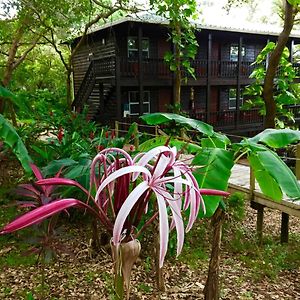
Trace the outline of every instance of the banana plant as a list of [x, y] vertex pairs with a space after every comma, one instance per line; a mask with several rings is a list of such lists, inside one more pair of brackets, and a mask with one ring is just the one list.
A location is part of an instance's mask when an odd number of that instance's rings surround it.
[[[159, 219], [159, 229], [160, 249], [159, 264], [162, 268], [168, 247], [169, 231], [175, 227], [177, 234], [177, 256], [181, 252], [184, 242], [185, 231], [190, 231], [200, 211], [205, 212], [205, 206], [201, 195], [210, 195], [228, 197], [228, 193], [223, 191], [208, 189], [200, 189], [190, 167], [184, 162], [179, 159], [176, 147], [160, 146], [143, 153], [138, 153], [133, 159], [124, 149], [114, 148], [108, 148], [101, 151], [93, 160], [91, 166], [89, 191], [73, 180], [64, 178], [50, 178], [37, 180], [36, 184], [44, 187], [57, 185], [74, 186], [80, 189], [87, 195], [87, 199], [93, 202], [89, 204], [80, 200], [71, 198], [54, 200], [23, 215], [10, 223], [0, 230], [0, 234], [10, 233], [40, 222], [58, 213], [71, 207], [76, 207], [84, 209], [92, 214], [112, 234], [111, 245], [115, 276], [115, 287], [117, 299], [123, 299], [125, 286], [127, 291], [126, 298], [129, 299], [130, 287], [130, 276], [132, 267], [138, 256], [141, 248], [138, 238], [154, 220]], [[187, 211], [189, 216], [187, 222], [186, 229], [183, 220], [182, 211]], [[169, 214], [171, 214], [171, 222], [169, 223]]]
[[6, 145], [10, 147], [20, 162], [26, 172], [31, 173], [31, 169], [30, 164], [32, 161], [31, 157], [30, 157], [26, 148], [20, 137], [14, 128], [11, 124], [4, 116], [0, 114], [0, 140], [2, 140]]
[[[196, 167], [193, 174], [197, 180], [200, 188], [210, 188], [223, 190], [227, 189], [228, 183], [233, 165], [238, 161], [240, 157], [247, 156], [257, 181], [263, 193], [275, 201], [280, 201], [284, 193], [293, 200], [299, 199], [300, 195], [300, 186], [295, 176], [289, 168], [281, 159], [274, 150], [285, 147], [289, 145], [300, 141], [300, 131], [288, 129], [267, 129], [252, 138], [245, 138], [239, 143], [232, 143], [227, 136], [214, 131], [210, 125], [200, 121], [180, 116], [175, 114], [161, 113], [155, 113], [142, 116], [141, 119], [145, 121], [148, 125], [159, 125], [174, 122], [181, 125], [188, 126], [196, 132], [199, 143], [194, 140], [189, 140], [183, 141], [176, 138], [170, 138], [178, 148], [189, 152], [195, 154], [192, 164]], [[210, 197], [209, 200], [204, 197], [206, 209], [206, 214], [199, 214], [203, 217], [211, 217], [219, 206], [224, 204], [220, 197]], [[161, 137], [156, 137], [139, 146], [145, 151], [153, 145], [157, 146], [164, 142]]]

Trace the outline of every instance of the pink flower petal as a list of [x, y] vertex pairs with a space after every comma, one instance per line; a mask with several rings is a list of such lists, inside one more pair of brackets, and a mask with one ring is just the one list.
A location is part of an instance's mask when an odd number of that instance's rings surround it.
[[116, 245], [121, 242], [121, 236], [123, 228], [124, 223], [131, 211], [131, 210], [136, 203], [140, 198], [142, 195], [149, 187], [147, 182], [143, 182], [136, 186], [136, 187], [128, 196], [121, 207], [115, 221], [115, 224], [113, 230], [113, 243]]

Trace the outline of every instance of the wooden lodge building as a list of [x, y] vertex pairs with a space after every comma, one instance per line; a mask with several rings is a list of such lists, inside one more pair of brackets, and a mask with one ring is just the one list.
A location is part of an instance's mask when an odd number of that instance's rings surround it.
[[[172, 104], [174, 75], [169, 69], [163, 58], [166, 51], [172, 49], [172, 45], [168, 40], [168, 29], [164, 23], [156, 17], [150, 15], [139, 18], [127, 17], [101, 26], [89, 33], [85, 42], [79, 49], [73, 60], [74, 106], [77, 110], [81, 110], [85, 104], [89, 106], [89, 117], [104, 124], [125, 118], [133, 118], [145, 113], [154, 112], [166, 112], [169, 104]], [[241, 111], [240, 107], [243, 101], [241, 90], [252, 81], [249, 77], [254, 68], [252, 63], [267, 42], [277, 40], [278, 33], [210, 26], [203, 25], [196, 35], [199, 45], [197, 56], [192, 63], [195, 70], [197, 80], [190, 78], [182, 84], [181, 100], [182, 109], [187, 112], [193, 117], [207, 122], [224, 131], [245, 134], [262, 129], [263, 119], [255, 109], [250, 111]], [[291, 35], [287, 46], [292, 50], [294, 45], [300, 42], [300, 35]], [[300, 120], [300, 105], [291, 107], [298, 121]], [[79, 39], [75, 39], [72, 46], [76, 45]], [[143, 103], [139, 101], [142, 97]]]

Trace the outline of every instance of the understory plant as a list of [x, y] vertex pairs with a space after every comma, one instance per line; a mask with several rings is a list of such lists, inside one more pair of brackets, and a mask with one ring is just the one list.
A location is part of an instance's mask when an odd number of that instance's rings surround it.
[[[127, 292], [127, 299], [129, 299], [130, 287], [130, 276], [132, 267], [138, 256], [141, 248], [138, 238], [154, 220], [159, 219], [159, 235], [160, 247], [159, 264], [162, 268], [168, 247], [169, 231], [175, 227], [177, 234], [177, 256], [181, 252], [184, 241], [184, 232], [191, 229], [200, 211], [205, 215], [205, 206], [201, 195], [209, 195], [228, 196], [227, 192], [205, 189], [200, 189], [190, 167], [184, 162], [179, 159], [179, 154], [175, 147], [160, 146], [143, 153], [138, 153], [133, 159], [124, 149], [114, 148], [108, 148], [101, 151], [92, 161], [90, 175], [90, 187], [89, 191], [73, 180], [62, 178], [51, 178], [38, 180], [36, 184], [40, 186], [66, 185], [80, 188], [87, 196], [87, 202], [72, 198], [58, 199], [35, 209], [25, 214], [8, 224], [1, 230], [0, 234], [10, 233], [37, 223], [71, 207], [83, 208], [92, 214], [107, 230], [112, 235], [111, 244], [115, 278], [115, 291], [118, 299], [123, 299], [125, 285]], [[185, 227], [183, 211], [188, 213], [187, 225]], [[169, 213], [171, 218], [169, 223]]]

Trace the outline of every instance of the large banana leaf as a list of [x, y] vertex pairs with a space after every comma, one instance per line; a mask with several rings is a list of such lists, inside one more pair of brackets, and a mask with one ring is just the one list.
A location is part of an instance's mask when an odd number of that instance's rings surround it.
[[263, 143], [270, 147], [275, 148], [283, 148], [289, 145], [290, 144], [300, 141], [300, 131], [296, 130], [286, 129], [267, 129], [252, 138], [249, 139], [250, 142], [259, 143]]
[[201, 121], [185, 117], [180, 115], [169, 113], [153, 113], [151, 114], [147, 114], [140, 117], [143, 120], [149, 125], [156, 125], [163, 124], [168, 122], [173, 121], [182, 125], [187, 125], [196, 130], [206, 135], [211, 136], [214, 134], [213, 127], [210, 125]]
[[11, 148], [21, 163], [26, 172], [32, 172], [30, 166], [30, 162], [32, 162], [32, 160], [29, 155], [27, 150], [20, 137], [17, 133], [13, 126], [0, 114], [0, 139]]
[[251, 166], [254, 172], [254, 175], [263, 193], [264, 194], [272, 199], [276, 201], [280, 201], [282, 198], [282, 192], [277, 182], [270, 174], [260, 162], [260, 161], [257, 156], [256, 153], [251, 153], [248, 158]]
[[[233, 153], [224, 149], [218, 148], [206, 148], [201, 151], [194, 159], [192, 163], [196, 166], [199, 166], [193, 173], [198, 183], [200, 188], [205, 188], [216, 189], [226, 191], [228, 186], [228, 183], [232, 168], [234, 164], [233, 157]], [[200, 217], [211, 217], [214, 213], [222, 199], [221, 197], [203, 196], [206, 208], [206, 215], [200, 215]]]
[[[253, 168], [257, 170], [261, 170], [265, 176], [261, 176], [261, 178], [257, 178], [259, 184], [263, 192], [268, 188], [266, 181], [270, 184], [269, 189], [274, 191], [267, 192], [269, 196], [273, 195], [272, 199], [279, 200], [279, 195], [278, 188], [292, 199], [296, 200], [300, 198], [300, 185], [292, 171], [288, 167], [278, 156], [277, 154], [269, 150], [264, 151], [258, 151], [250, 155], [250, 163]], [[270, 175], [274, 179], [271, 183]], [[275, 186], [277, 184], [279, 188], [275, 187]]]

